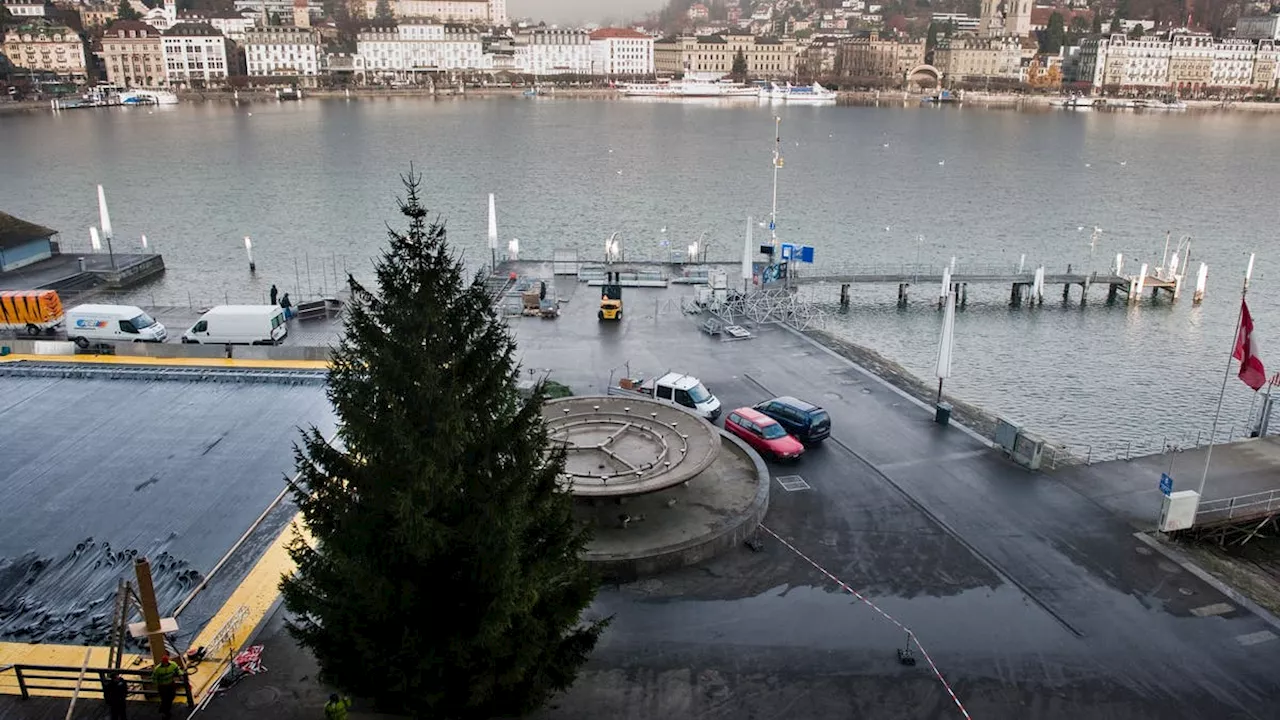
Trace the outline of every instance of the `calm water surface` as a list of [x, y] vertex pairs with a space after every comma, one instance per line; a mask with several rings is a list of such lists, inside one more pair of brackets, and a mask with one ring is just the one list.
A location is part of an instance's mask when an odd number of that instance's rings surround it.
[[[752, 104], [491, 98], [487, 99], [331, 101], [70, 112], [0, 117], [0, 209], [58, 229], [71, 249], [88, 249], [88, 227], [96, 223], [95, 184], [106, 185], [118, 246], [137, 248], [141, 233], [166, 257], [167, 275], [137, 294], [141, 302], [186, 303], [189, 298], [259, 300], [271, 282], [286, 290], [330, 288], [345, 267], [360, 276], [385, 239], [384, 221], [394, 221], [398, 176], [411, 163], [425, 178], [429, 207], [447, 218], [451, 241], [475, 259], [485, 259], [486, 195], [497, 193], [501, 244], [517, 236], [523, 257], [550, 257], [554, 248], [572, 247], [596, 257], [607, 235], [618, 230], [628, 257], [657, 257], [665, 240], [681, 249], [706, 231], [712, 258], [732, 259], [740, 251], [746, 215], [768, 215], [774, 110]], [[1270, 191], [1280, 178], [1278, 119], [1241, 113], [1160, 116], [1114, 113], [1024, 112], [898, 107], [782, 108], [785, 166], [779, 191], [779, 235], [817, 247], [816, 271], [911, 263], [1016, 266], [1021, 256], [1052, 271], [1089, 265], [1089, 228], [1104, 228], [1092, 266], [1102, 270], [1119, 251], [1130, 265], [1159, 263], [1166, 231], [1194, 237], [1193, 260], [1211, 265], [1207, 302], [1101, 306], [1106, 291], [1095, 289], [1093, 306], [1061, 305], [1052, 286], [1043, 308], [1010, 310], [1007, 287], [971, 287], [969, 308], [959, 315], [951, 392], [1062, 441], [1095, 446], [1208, 430], [1229, 346], [1247, 253], [1260, 253], [1250, 297], [1264, 359], [1280, 370], [1280, 304], [1274, 235], [1278, 215]], [[911, 308], [898, 311], [893, 286], [856, 287], [854, 310], [830, 325], [841, 335], [882, 352], [925, 378], [932, 378], [940, 316], [925, 299], [934, 289], [917, 287]], [[1253, 394], [1232, 378], [1221, 433], [1243, 430]], [[242, 248], [244, 235], [253, 237], [259, 274], [249, 277]]]

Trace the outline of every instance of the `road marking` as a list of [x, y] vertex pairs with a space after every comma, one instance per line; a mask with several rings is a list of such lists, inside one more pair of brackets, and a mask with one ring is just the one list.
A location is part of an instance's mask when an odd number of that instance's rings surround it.
[[1199, 617], [1207, 617], [1221, 615], [1234, 611], [1237, 608], [1225, 602], [1223, 603], [1217, 603], [1192, 609], [1191, 613]]
[[1246, 646], [1254, 645], [1276, 639], [1277, 636], [1272, 632], [1268, 630], [1263, 630], [1257, 632], [1236, 636], [1236, 641], [1240, 644]]
[[780, 485], [786, 490], [790, 492], [812, 489], [811, 487], [800, 475], [789, 475], [787, 476], [777, 476], [776, 478]]

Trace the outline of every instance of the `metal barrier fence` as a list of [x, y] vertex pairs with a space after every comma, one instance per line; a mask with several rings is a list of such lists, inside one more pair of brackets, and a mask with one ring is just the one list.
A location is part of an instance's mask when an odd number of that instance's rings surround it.
[[1264, 515], [1280, 511], [1280, 489], [1202, 502], [1196, 512], [1196, 523], [1201, 523], [1236, 519]]
[[[32, 691], [45, 691], [68, 692], [74, 690], [82, 675], [82, 668], [46, 665], [15, 664], [7, 668], [15, 673], [20, 693], [24, 699], [29, 699]], [[118, 669], [90, 667], [83, 670], [84, 681], [80, 687], [80, 693], [102, 696], [107, 678], [112, 674], [119, 674], [129, 683], [129, 695], [139, 695], [145, 698], [158, 697], [158, 691], [151, 681], [151, 670]], [[195, 704], [189, 684], [184, 680], [180, 685], [188, 706]], [[97, 683], [88, 682], [96, 676]]]
[[1141, 457], [1186, 451], [1214, 444], [1223, 444], [1250, 437], [1246, 426], [1235, 424], [1225, 430], [1219, 429], [1215, 439], [1210, 440], [1210, 431], [1203, 431], [1158, 435], [1097, 444], [1055, 444], [1044, 449], [1044, 465], [1051, 469], [1069, 465], [1088, 464], [1118, 460], [1130, 460]]

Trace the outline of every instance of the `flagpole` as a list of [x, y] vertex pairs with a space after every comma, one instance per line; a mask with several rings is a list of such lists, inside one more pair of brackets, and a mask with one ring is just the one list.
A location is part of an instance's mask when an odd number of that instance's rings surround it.
[[1235, 349], [1238, 342], [1243, 316], [1244, 303], [1247, 295], [1248, 286], [1254, 263], [1255, 255], [1251, 254], [1243, 284], [1241, 298], [1241, 303], [1238, 309], [1236, 326], [1232, 338], [1231, 352], [1229, 354], [1212, 427], [1209, 446], [1207, 450], [1205, 465], [1197, 492], [1197, 504], [1203, 500], [1203, 495], [1207, 480], [1213, 449], [1216, 442], [1216, 433], [1220, 418], [1225, 392], [1230, 376], [1231, 365], [1234, 358]]

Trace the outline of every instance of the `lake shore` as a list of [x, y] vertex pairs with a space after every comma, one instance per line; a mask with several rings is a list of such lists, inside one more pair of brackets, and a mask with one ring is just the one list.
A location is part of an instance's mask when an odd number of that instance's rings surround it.
[[[526, 87], [490, 87], [455, 89], [442, 88], [434, 92], [426, 87], [382, 88], [359, 87], [351, 88], [303, 89], [304, 98], [325, 99], [354, 99], [365, 100], [432, 97], [439, 98], [468, 98], [523, 97]], [[963, 94], [962, 107], [1025, 110], [1047, 110], [1051, 108], [1050, 102], [1058, 96], [970, 91]], [[896, 90], [874, 91], [838, 91], [838, 102], [843, 105], [898, 106], [919, 105], [927, 95]], [[182, 102], [260, 102], [276, 100], [275, 89], [250, 88], [238, 90], [185, 90], [177, 93]], [[1187, 109], [1202, 112], [1280, 112], [1280, 103], [1260, 102], [1223, 102], [1212, 100], [1186, 100]], [[541, 91], [540, 98], [583, 99], [623, 99], [615, 87], [549, 87]], [[0, 102], [0, 115], [45, 111], [50, 109], [49, 101], [45, 99], [13, 102]]]

